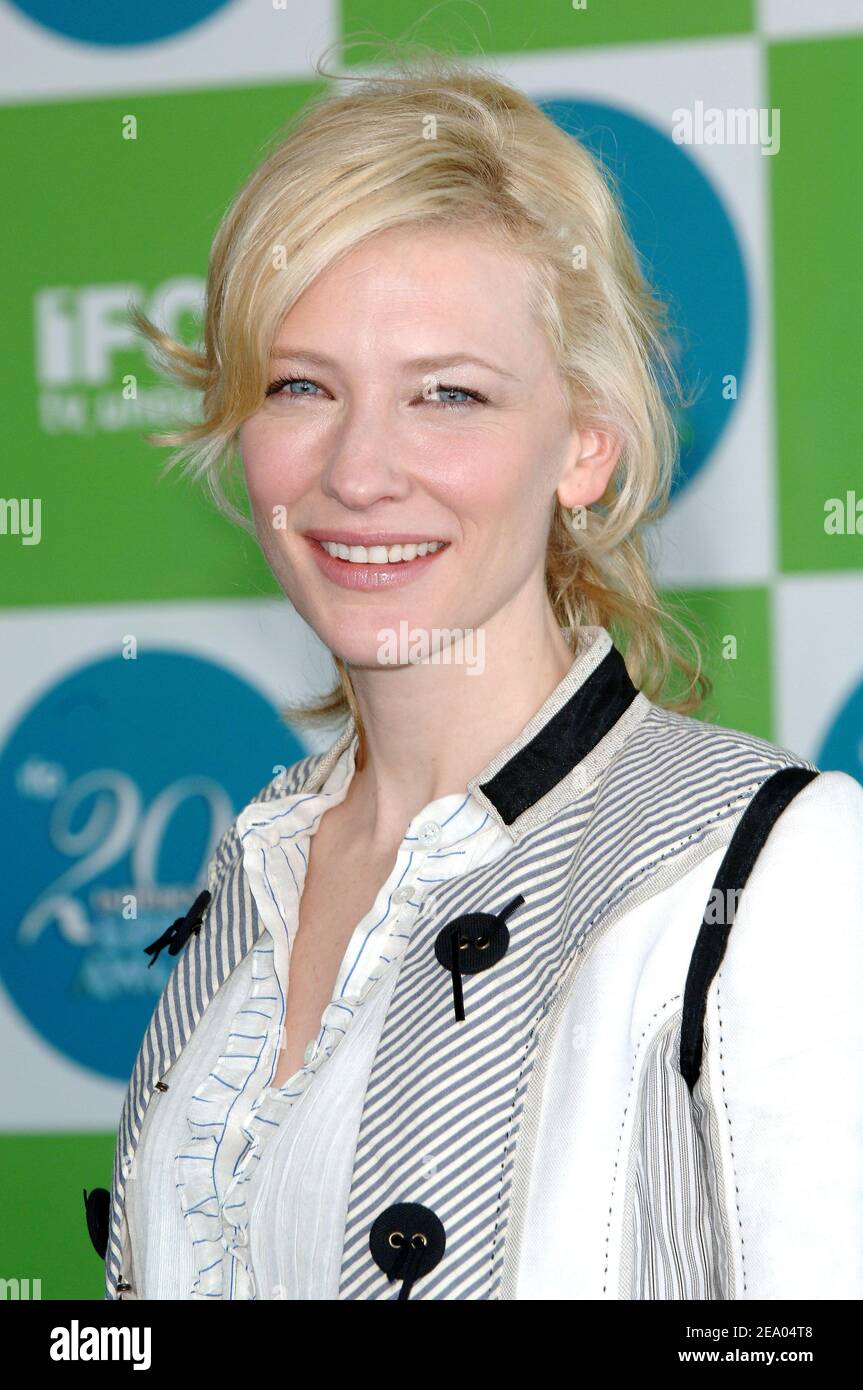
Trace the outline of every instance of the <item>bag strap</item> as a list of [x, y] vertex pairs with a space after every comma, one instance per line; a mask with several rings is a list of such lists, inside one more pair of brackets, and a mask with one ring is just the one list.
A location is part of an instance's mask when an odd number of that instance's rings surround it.
[[[681, 1028], [679, 1068], [691, 1093], [700, 1073], [702, 1060], [704, 1018], [708, 991], [722, 960], [736, 913], [740, 893], [774, 824], [791, 800], [818, 775], [818, 771], [800, 766], [781, 768], [764, 781], [747, 806], [735, 829], [717, 873], [693, 951], [685, 986]], [[708, 919], [717, 901], [724, 906], [720, 921]]]

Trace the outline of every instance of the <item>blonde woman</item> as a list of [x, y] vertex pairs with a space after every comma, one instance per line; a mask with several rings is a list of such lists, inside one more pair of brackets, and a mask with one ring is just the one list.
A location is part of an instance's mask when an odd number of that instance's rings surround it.
[[640, 274], [613, 190], [588, 152], [521, 93], [490, 75], [431, 58], [318, 101], [277, 143], [228, 209], [211, 251], [203, 349], [188, 351], [139, 319], [177, 379], [202, 391], [203, 420], [167, 440], [231, 515], [223, 471], [241, 457], [257, 538], [287, 598], [333, 654], [339, 682], [329, 698], [295, 719], [342, 718], [329, 751], [308, 756], [256, 792], [223, 837], [198, 900], [149, 950], [179, 956], [141, 1045], [120, 1123], [112, 1187], [86, 1196], [89, 1229], [105, 1257], [107, 1299], [735, 1299], [863, 1296], [859, 989], [863, 948], [863, 788], [761, 739], [692, 718], [706, 688], [698, 653], [656, 597], [642, 531], [665, 508], [676, 452], [661, 308]]

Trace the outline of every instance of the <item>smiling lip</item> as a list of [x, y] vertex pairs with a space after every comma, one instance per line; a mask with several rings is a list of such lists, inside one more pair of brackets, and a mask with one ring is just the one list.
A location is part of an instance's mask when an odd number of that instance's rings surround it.
[[390, 546], [401, 543], [415, 543], [419, 544], [444, 539], [434, 535], [426, 534], [385, 531], [354, 532], [346, 529], [311, 529], [302, 533], [308, 538], [320, 541], [328, 540], [338, 543], [368, 547], [376, 545]]
[[[325, 576], [341, 587], [348, 589], [386, 590], [411, 582], [446, 552], [449, 547], [446, 543], [442, 549], [411, 560], [377, 565], [373, 563], [356, 564], [329, 555], [317, 539], [307, 532], [305, 537], [319, 567]], [[365, 541], [342, 539], [352, 534], [350, 532], [320, 532], [322, 539], [334, 540], [346, 544], [397, 544], [399, 540], [412, 544], [405, 535], [390, 541]], [[420, 543], [429, 537], [416, 537]]]

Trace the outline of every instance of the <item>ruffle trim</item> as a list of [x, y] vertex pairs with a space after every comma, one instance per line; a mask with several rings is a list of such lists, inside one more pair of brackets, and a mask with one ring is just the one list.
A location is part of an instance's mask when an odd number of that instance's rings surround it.
[[177, 1187], [198, 1263], [198, 1272], [190, 1291], [190, 1298], [225, 1298], [225, 1278], [235, 1258], [234, 1277], [239, 1281], [231, 1297], [255, 1298], [254, 1281], [243, 1239], [228, 1239], [215, 1180], [215, 1165], [231, 1112], [257, 1069], [280, 1017], [281, 1003], [278, 988], [274, 989], [273, 949], [265, 932], [252, 950], [252, 983], [247, 998], [232, 1020], [226, 1051], [217, 1058], [215, 1067], [195, 1090], [188, 1109], [189, 1136], [175, 1158]]
[[[218, 1057], [216, 1067], [197, 1088], [188, 1110], [189, 1137], [175, 1159], [177, 1186], [198, 1263], [198, 1272], [190, 1291], [191, 1299], [256, 1299], [257, 1292], [249, 1255], [249, 1213], [245, 1195], [267, 1140], [312, 1083], [316, 1070], [332, 1055], [352, 1019], [372, 989], [398, 957], [384, 963], [366, 981], [360, 993], [329, 1004], [322, 1015], [323, 1035], [312, 1058], [279, 1088], [265, 1086], [250, 1107], [240, 1127], [246, 1141], [220, 1204], [214, 1167], [232, 1108], [266, 1055], [271, 1065], [275, 1040], [281, 1025], [281, 998], [275, 969], [273, 940], [266, 928], [253, 951], [251, 991], [232, 1022], [227, 1051]], [[232, 1291], [226, 1290], [226, 1277], [233, 1268]]]

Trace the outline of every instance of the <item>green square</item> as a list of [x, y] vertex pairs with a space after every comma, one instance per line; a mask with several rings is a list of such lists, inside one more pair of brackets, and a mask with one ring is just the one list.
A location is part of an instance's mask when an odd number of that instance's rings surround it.
[[[151, 367], [142, 346], [104, 349], [104, 316], [92, 331], [99, 297], [136, 285], [146, 312], [150, 296], [178, 277], [205, 278], [210, 245], [221, 215], [247, 176], [266, 153], [264, 145], [321, 83], [281, 83], [268, 86], [15, 106], [0, 110], [0, 135], [6, 154], [6, 187], [16, 212], [2, 221], [3, 260], [16, 268], [7, 285], [6, 434], [2, 490], [4, 498], [41, 500], [41, 539], [26, 544], [23, 531], [1, 537], [0, 589], [7, 604], [31, 605], [278, 593], [278, 589], [255, 543], [216, 512], [207, 494], [174, 472], [159, 479], [169, 450], [146, 443], [144, 435], [171, 423], [108, 426], [105, 407], [117, 408], [125, 373], [137, 376], [141, 400], [149, 386], [171, 390]], [[195, 313], [180, 315], [180, 334], [191, 344], [201, 329]], [[137, 121], [137, 139], [123, 139], [129, 116]], [[123, 321], [123, 306], [111, 311], [110, 324]], [[56, 428], [59, 410], [70, 411], [63, 428]]]
[[661, 0], [661, 4], [637, 0], [586, 0], [582, 8], [572, 0], [546, 0], [531, 4], [521, 0], [447, 0], [443, 3], [418, 6], [415, 0], [341, 0], [341, 33], [348, 41], [363, 38], [362, 45], [345, 51], [346, 64], [371, 64], [387, 56], [375, 54], [374, 43], [383, 39], [420, 42], [450, 53], [481, 54], [567, 48], [753, 33], [754, 29], [754, 0]]
[[[776, 44], [768, 48], [769, 105], [781, 111], [781, 150], [769, 159], [773, 236], [774, 326], [778, 432], [780, 568], [785, 573], [855, 569], [863, 566], [863, 536], [847, 525], [858, 501], [863, 507], [863, 472], [859, 446], [863, 425], [863, 394], [860, 383], [860, 345], [863, 304], [859, 227], [863, 218], [863, 194], [859, 177], [860, 93], [863, 83], [863, 38], [846, 38]], [[831, 498], [842, 521], [834, 535], [824, 528]]]
[[41, 1280], [41, 1300], [98, 1300], [104, 1297], [105, 1267], [88, 1234], [83, 1192], [99, 1187], [110, 1189], [116, 1134], [7, 1134], [0, 1138], [0, 1179], [6, 1192], [15, 1195], [4, 1215], [2, 1278], [29, 1281], [30, 1297], [37, 1291], [33, 1281]]
[[[713, 691], [702, 707], [692, 712], [695, 717], [772, 740], [775, 725], [772, 686], [772, 636], [769, 589], [762, 587], [723, 588], [663, 590], [663, 598], [677, 618], [699, 640], [706, 673], [713, 683]], [[686, 684], [677, 680], [674, 688], [679, 691]]]

